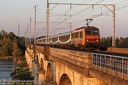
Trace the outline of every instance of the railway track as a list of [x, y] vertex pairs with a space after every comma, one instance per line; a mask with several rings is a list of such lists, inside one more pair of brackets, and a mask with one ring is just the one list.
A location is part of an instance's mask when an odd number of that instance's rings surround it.
[[[116, 52], [112, 52], [107, 50], [106, 51], [98, 50], [93, 51], [92, 49], [92, 51], [84, 50], [79, 50], [73, 49], [61, 48], [62, 49], [72, 50], [84, 52], [88, 52], [93, 53], [102, 54], [106, 55], [104, 54], [109, 55], [120, 56], [124, 57], [128, 57], [128, 53], [124, 53], [118, 52], [114, 51]], [[54, 47], [52, 48], [56, 48], [58, 47]]]
[[93, 53], [97, 53], [101, 54], [112, 55], [125, 57], [128, 57], [128, 53], [124, 53], [116, 52], [104, 51], [93, 51]]
[[[88, 50], [84, 50], [70, 49], [57, 47], [53, 47], [51, 48], [56, 48], [70, 50], [79, 51], [83, 52], [87, 52], [100, 54], [109, 55], [120, 56], [124, 57], [128, 57], [128, 53], [124, 53], [118, 52], [114, 51], [116, 52], [112, 52], [108, 50], [104, 51], [100, 50], [94, 50], [90, 51]], [[39, 44], [38, 47], [35, 47], [40, 50], [43, 48], [40, 48]]]

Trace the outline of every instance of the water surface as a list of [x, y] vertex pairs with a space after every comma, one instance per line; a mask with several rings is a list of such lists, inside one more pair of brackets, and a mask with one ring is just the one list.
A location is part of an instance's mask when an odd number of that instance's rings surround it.
[[1, 84], [3, 80], [10, 81], [13, 79], [10, 77], [10, 73], [14, 70], [14, 62], [10, 61], [0, 61], [0, 85], [1, 85]]

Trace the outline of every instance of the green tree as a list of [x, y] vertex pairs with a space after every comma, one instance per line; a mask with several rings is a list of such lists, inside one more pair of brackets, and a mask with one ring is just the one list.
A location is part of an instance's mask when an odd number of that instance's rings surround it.
[[121, 48], [125, 46], [123, 40], [124, 42], [124, 38], [120, 37], [119, 42], [119, 47]]
[[12, 40], [16, 37], [14, 33], [12, 32], [11, 31], [8, 35], [8, 37]]
[[13, 58], [16, 58], [21, 56], [22, 54], [22, 53], [18, 46], [18, 38], [16, 36], [13, 40], [12, 44], [13, 46]]
[[24, 37], [20, 37], [19, 42], [19, 44], [18, 44], [21, 51], [22, 52], [22, 56], [24, 56], [26, 48], [25, 45], [25, 38]]
[[8, 33], [5, 32], [4, 34], [0, 35], [0, 56], [7, 57], [7, 56], [11, 56], [15, 58], [17, 58], [21, 56], [24, 56], [25, 52], [25, 46], [24, 37], [21, 37], [21, 38], [17, 36], [12, 32]]
[[4, 39], [3, 38], [3, 35], [1, 33], [0, 35], [0, 40]]
[[116, 38], [116, 47], [119, 47], [119, 40], [120, 39]]
[[[123, 48], [128, 48], [128, 37], [125, 38], [121, 37], [120, 38], [116, 38], [116, 47]], [[112, 37], [109, 37], [105, 38], [101, 38], [101, 43], [100, 41], [101, 46], [111, 47], [112, 45], [111, 46], [112, 41]]]
[[11, 39], [7, 38], [4, 38], [3, 42], [1, 44], [0, 54], [5, 57], [10, 56], [12, 56], [12, 45], [11, 41], [12, 43]]
[[109, 37], [105, 38], [101, 38], [101, 44], [100, 42], [101, 46], [107, 47], [111, 47], [112, 45], [112, 37]]
[[122, 48], [127, 48], [128, 46], [128, 38], [123, 38], [121, 37], [119, 41], [119, 47]]

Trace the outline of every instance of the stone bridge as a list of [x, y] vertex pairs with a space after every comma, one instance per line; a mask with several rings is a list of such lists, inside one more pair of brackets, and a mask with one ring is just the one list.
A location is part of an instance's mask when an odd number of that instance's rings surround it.
[[[32, 72], [32, 76], [34, 76], [34, 85], [128, 85], [128, 72], [126, 72], [126, 74], [115, 71], [108, 69], [102, 67], [102, 68], [98, 66], [93, 64], [93, 54], [89, 52], [83, 52], [71, 50], [55, 48], [47, 46], [34, 46], [26, 45], [27, 48], [25, 53], [26, 59], [27, 62], [31, 72]], [[128, 70], [128, 67], [127, 68]]]

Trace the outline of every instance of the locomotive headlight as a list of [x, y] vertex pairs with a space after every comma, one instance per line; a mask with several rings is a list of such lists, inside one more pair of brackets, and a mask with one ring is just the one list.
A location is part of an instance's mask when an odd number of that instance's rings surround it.
[[97, 39], [96, 41], [98, 41]]
[[85, 40], [88, 41], [90, 40]]

